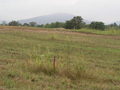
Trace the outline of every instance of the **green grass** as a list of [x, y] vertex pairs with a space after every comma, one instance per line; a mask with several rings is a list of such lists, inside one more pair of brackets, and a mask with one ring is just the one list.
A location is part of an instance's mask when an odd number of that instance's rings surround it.
[[[39, 30], [35, 32], [36, 29], [32, 31], [25, 31], [23, 30], [34, 29], [32, 28], [22, 28], [22, 30], [19, 30], [20, 27], [7, 27], [11, 29], [0, 31], [0, 89], [17, 90], [119, 90], [120, 88], [120, 36], [118, 36], [118, 34], [116, 39], [116, 35], [112, 36], [102, 36], [104, 35], [97, 36], [93, 34], [87, 35], [82, 34], [62, 33], [59, 31], [61, 33], [54, 33], [54, 29], [53, 32], [49, 33], [49, 29], [47, 32], [37, 32], [41, 30]], [[56, 56], [56, 70], [54, 70], [53, 65], [53, 57]], [[17, 30], [12, 30], [15, 29]]]
[[71, 30], [73, 31], [85, 33], [97, 34], [104, 35], [120, 35], [120, 30], [113, 30], [115, 29], [111, 30], [105, 30], [101, 31], [103, 30], [98, 30], [86, 29], [82, 29], [78, 30]]

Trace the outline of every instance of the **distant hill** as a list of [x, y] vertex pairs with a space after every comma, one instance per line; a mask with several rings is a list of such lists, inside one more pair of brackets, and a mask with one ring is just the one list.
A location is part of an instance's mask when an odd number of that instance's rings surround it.
[[6, 24], [10, 21], [1, 20], [0, 18], [0, 24], [4, 24], [2, 23]]
[[119, 25], [120, 25], [120, 21], [115, 22]]
[[[21, 23], [24, 24], [24, 23], [35, 22], [38, 24], [45, 24], [55, 22], [64, 22], [73, 18], [75, 15], [64, 13], [56, 13], [58, 14], [54, 14], [41, 16], [30, 18], [21, 20], [17, 20]], [[85, 23], [90, 24], [91, 21], [87, 20], [84, 20], [84, 22], [87, 22]], [[4, 21], [6, 20], [1, 20], [0, 18], [0, 24]], [[7, 19], [6, 23], [10, 22], [10, 20], [8, 21]]]
[[0, 18], [0, 23], [1, 25], [2, 21]]
[[[45, 24], [55, 22], [64, 22], [73, 18], [75, 15], [63, 13], [57, 13], [59, 14], [54, 14], [42, 16], [32, 18], [28, 19], [20, 20], [18, 21], [23, 24], [23, 23], [36, 22], [38, 24]], [[84, 23], [85, 21], [88, 25], [90, 22], [89, 20], [84, 20]]]
[[32, 18], [28, 19], [20, 20], [18, 21], [23, 24], [23, 23], [36, 22], [38, 24], [45, 24], [55, 22], [59, 21], [57, 22], [64, 22], [73, 18], [75, 16], [71, 14], [58, 13], [60, 14], [54, 14], [42, 16]]

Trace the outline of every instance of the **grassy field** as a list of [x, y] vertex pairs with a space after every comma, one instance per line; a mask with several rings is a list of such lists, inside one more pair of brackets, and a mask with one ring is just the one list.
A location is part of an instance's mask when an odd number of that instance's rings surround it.
[[[120, 90], [120, 35], [118, 34], [97, 35], [95, 34], [81, 33], [66, 31], [65, 30], [49, 29], [30, 28], [26, 27], [0, 27], [0, 90]], [[54, 67], [53, 60], [55, 56], [56, 58], [56, 66], [54, 70]]]
[[87, 29], [83, 28], [85, 29], [75, 30], [71, 30], [74, 31], [84, 33], [94, 34], [103, 35], [120, 35], [120, 30], [113, 30], [115, 29], [109, 30], [102, 30], [104, 31], [98, 30]]

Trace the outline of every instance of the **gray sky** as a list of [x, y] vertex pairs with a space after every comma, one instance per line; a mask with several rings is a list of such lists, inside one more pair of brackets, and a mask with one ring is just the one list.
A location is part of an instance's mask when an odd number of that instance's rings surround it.
[[15, 20], [24, 19], [34, 17], [44, 15], [55, 13], [67, 13], [75, 15], [79, 15], [83, 17], [84, 19], [91, 20], [96, 20], [103, 21], [107, 23], [110, 23], [116, 21], [120, 21], [120, 0], [0, 0], [0, 19], [3, 20]]

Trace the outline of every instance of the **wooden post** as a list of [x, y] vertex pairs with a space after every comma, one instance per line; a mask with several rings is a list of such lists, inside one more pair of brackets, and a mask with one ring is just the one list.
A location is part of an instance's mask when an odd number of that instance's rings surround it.
[[56, 70], [56, 57], [54, 55], [53, 62], [53, 67], [55, 73]]

